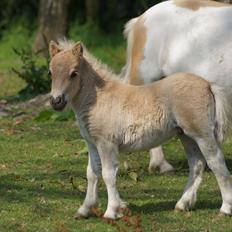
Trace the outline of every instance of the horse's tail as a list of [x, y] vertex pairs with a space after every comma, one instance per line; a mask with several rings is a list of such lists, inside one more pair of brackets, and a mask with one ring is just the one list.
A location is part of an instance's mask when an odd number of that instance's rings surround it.
[[138, 19], [138, 17], [137, 17], [135, 18], [134, 18], [130, 20], [125, 24], [124, 31], [123, 33], [126, 39], [128, 39], [130, 34], [131, 34], [133, 28]]
[[121, 71], [121, 73], [119, 75], [120, 78], [125, 80], [124, 81], [124, 82], [128, 82], [128, 72], [131, 62], [131, 58], [132, 48], [134, 41], [134, 30], [133, 30], [136, 23], [139, 17], [135, 18], [134, 18], [128, 21], [125, 25], [123, 34], [127, 41], [127, 53], [126, 64]]
[[215, 118], [216, 122], [215, 129], [215, 135], [217, 140], [220, 144], [225, 140], [229, 130], [231, 126], [231, 120], [232, 110], [231, 106], [228, 101], [227, 97], [226, 97], [224, 88], [221, 87], [213, 83], [210, 86], [211, 92], [213, 93], [215, 104]]

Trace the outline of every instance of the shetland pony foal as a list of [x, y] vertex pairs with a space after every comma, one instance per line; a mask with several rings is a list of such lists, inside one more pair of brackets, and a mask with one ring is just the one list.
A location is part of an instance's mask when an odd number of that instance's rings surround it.
[[87, 169], [88, 186], [85, 201], [78, 211], [77, 216], [88, 217], [92, 208], [97, 202], [97, 192], [98, 178], [102, 175], [107, 188], [108, 196], [108, 205], [104, 217], [114, 219], [120, 216], [120, 208], [125, 207], [116, 188], [116, 179], [118, 167], [118, 161], [117, 156], [119, 151], [135, 151], [149, 149], [160, 144], [173, 136], [178, 135], [187, 153], [190, 170], [189, 179], [182, 196], [175, 206], [176, 210], [187, 210], [193, 207], [196, 201], [196, 193], [201, 181], [206, 161], [216, 176], [221, 192], [223, 201], [220, 213], [227, 214], [232, 214], [232, 186], [230, 180], [230, 174], [226, 166], [222, 152], [219, 145], [223, 140], [226, 127], [226, 105], [220, 88], [196, 76], [189, 74], [176, 74], [148, 86], [134, 86], [125, 84], [111, 78], [113, 74], [102, 68], [101, 64], [94, 60], [87, 60], [83, 55], [83, 49], [81, 44], [77, 43], [71, 47], [60, 46], [54, 42], [50, 42], [50, 49], [51, 60], [50, 67], [52, 79], [51, 104], [55, 110], [63, 110], [68, 102], [70, 103], [76, 115], [81, 134], [86, 141], [89, 153], [89, 161]]

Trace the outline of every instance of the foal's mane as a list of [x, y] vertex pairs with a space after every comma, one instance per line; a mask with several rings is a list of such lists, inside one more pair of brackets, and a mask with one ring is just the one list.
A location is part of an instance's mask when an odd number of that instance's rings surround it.
[[[93, 68], [101, 77], [105, 79], [109, 78], [111, 79], [115, 79], [119, 80], [118, 76], [115, 74], [113, 72], [108, 66], [100, 61], [90, 53], [83, 43], [82, 44], [84, 57], [87, 61], [87, 62], [91, 64]], [[74, 41], [64, 39], [62, 40], [58, 40], [59, 48], [64, 51], [66, 51], [70, 50], [74, 47], [75, 43]]]

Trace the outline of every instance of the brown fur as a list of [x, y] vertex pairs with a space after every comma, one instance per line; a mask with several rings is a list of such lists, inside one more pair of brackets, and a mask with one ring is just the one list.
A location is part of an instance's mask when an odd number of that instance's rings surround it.
[[174, 3], [176, 6], [188, 9], [195, 11], [196, 11], [203, 7], [231, 7], [231, 4], [219, 2], [208, 0], [174, 0]]

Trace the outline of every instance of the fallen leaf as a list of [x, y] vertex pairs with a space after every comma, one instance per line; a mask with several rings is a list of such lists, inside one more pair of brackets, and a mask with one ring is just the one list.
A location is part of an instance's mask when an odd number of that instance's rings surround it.
[[88, 150], [87, 147], [85, 147], [79, 151], [80, 156], [81, 155], [88, 154]]
[[25, 120], [19, 119], [18, 119], [14, 121], [14, 125], [19, 125], [25, 122], [23, 121]]
[[136, 182], [138, 182], [138, 180], [139, 178], [137, 173], [135, 172], [129, 172], [129, 177]]
[[0, 170], [6, 170], [7, 168], [5, 164], [0, 164]]
[[4, 132], [5, 135], [10, 136], [14, 135], [16, 133], [15, 130], [11, 129], [5, 129]]
[[128, 161], [124, 161], [123, 164], [125, 170], [128, 171], [131, 169], [131, 165]]

